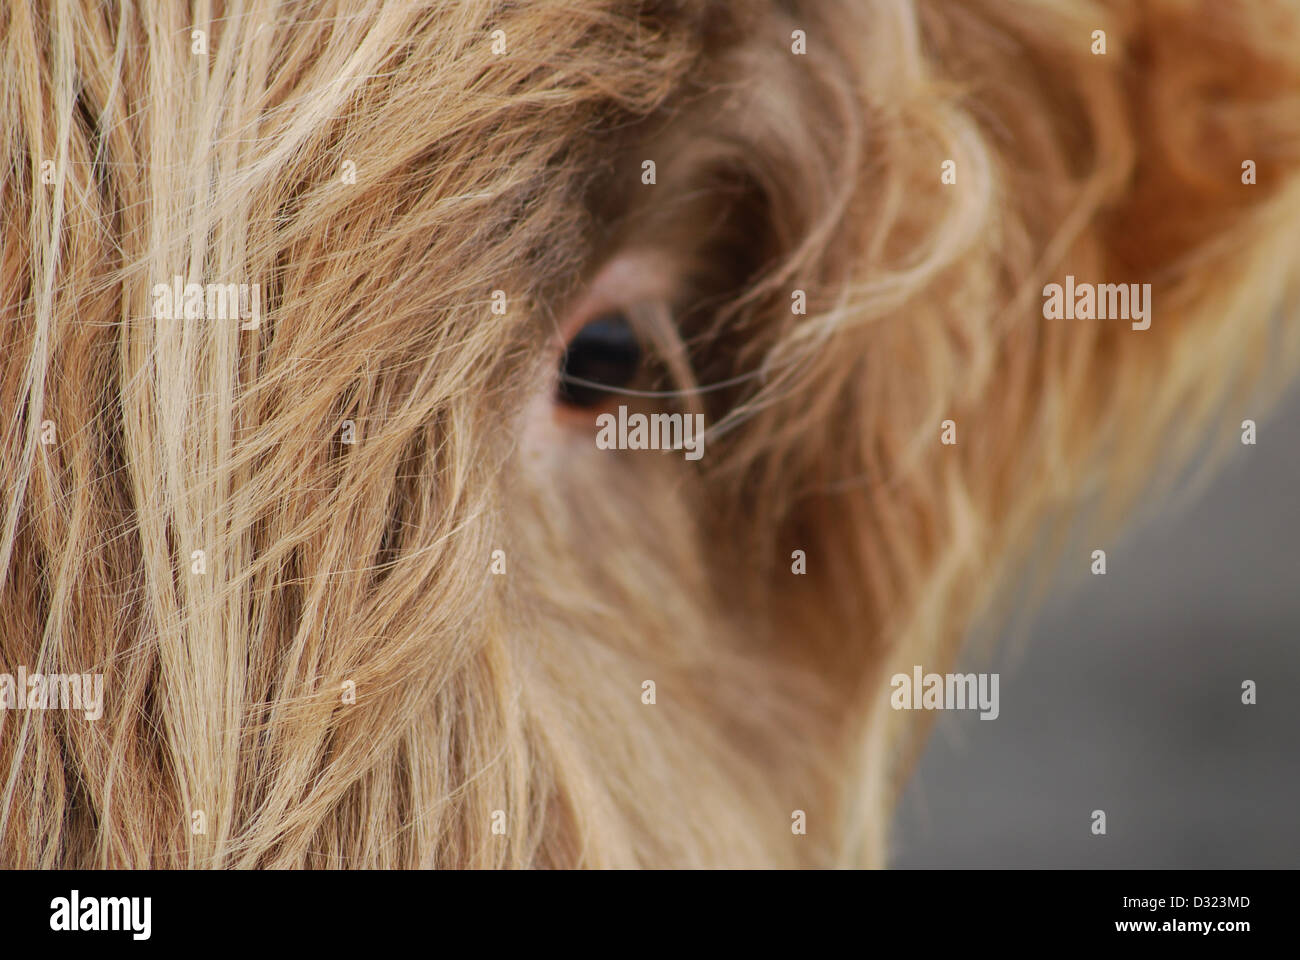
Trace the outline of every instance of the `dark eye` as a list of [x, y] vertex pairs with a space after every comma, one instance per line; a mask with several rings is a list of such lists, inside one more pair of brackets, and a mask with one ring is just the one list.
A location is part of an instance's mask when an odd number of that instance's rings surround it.
[[561, 361], [557, 401], [570, 407], [587, 408], [598, 406], [608, 400], [611, 392], [626, 387], [634, 381], [640, 369], [642, 352], [636, 336], [626, 316], [619, 312], [610, 312], [597, 317], [583, 326], [570, 340]]

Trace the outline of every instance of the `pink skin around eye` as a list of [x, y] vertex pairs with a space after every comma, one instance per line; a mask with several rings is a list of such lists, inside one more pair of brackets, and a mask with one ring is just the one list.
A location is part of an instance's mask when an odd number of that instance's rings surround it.
[[604, 264], [562, 319], [557, 331], [556, 360], [569, 340], [586, 324], [606, 312], [627, 308], [640, 303], [669, 300], [673, 293], [674, 273], [670, 258], [662, 252], [644, 249], [625, 251]]
[[674, 273], [670, 258], [662, 252], [646, 249], [624, 251], [605, 263], [563, 316], [555, 332], [535, 395], [529, 407], [524, 437], [525, 449], [532, 452], [555, 449], [566, 435], [583, 434], [589, 426], [594, 436], [596, 411], [571, 409], [555, 403], [557, 372], [566, 344], [585, 325], [603, 314], [642, 303], [671, 300], [674, 290]]
[[624, 251], [606, 262], [566, 311], [552, 336], [550, 346], [535, 382], [534, 394], [526, 409], [521, 439], [523, 452], [527, 460], [544, 468], [562, 469], [574, 443], [594, 442], [596, 411], [569, 409], [555, 403], [557, 371], [567, 342], [586, 324], [606, 312], [628, 308], [635, 304], [672, 299], [674, 274], [670, 257], [659, 251], [642, 249]]

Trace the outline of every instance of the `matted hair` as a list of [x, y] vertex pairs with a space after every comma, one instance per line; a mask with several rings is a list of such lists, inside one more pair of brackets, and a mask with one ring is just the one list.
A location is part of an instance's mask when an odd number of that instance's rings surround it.
[[[1037, 532], [1081, 498], [1105, 491], [1122, 504], [1155, 468], [1185, 460], [1212, 421], [1294, 366], [1300, 225], [1300, 12], [1296, 2], [893, 0], [754, 2], [168, 2], [9, 0], [0, 9], [0, 338], [0, 668], [103, 674], [104, 716], [0, 709], [0, 864], [7, 866], [279, 866], [760, 865], [881, 862], [890, 798], [916, 739], [888, 709], [885, 678], [901, 665], [946, 663]], [[738, 382], [707, 396], [711, 451], [701, 463], [576, 455], [557, 480], [524, 455], [518, 425], [555, 327], [551, 311], [574, 296], [611, 248], [667, 250], [692, 287], [675, 333], [699, 380]], [[1065, 276], [1152, 284], [1153, 324], [1043, 320], [1041, 288]], [[151, 290], [173, 279], [261, 284], [261, 324], [157, 317]], [[790, 576], [791, 550], [805, 550], [810, 575]], [[938, 443], [943, 420], [957, 424], [958, 444]], [[495, 290], [510, 295], [504, 317], [488, 309]], [[639, 180], [645, 159], [659, 165], [653, 188]], [[653, 709], [639, 699], [645, 679], [658, 685]], [[792, 837], [794, 809], [813, 826]]]

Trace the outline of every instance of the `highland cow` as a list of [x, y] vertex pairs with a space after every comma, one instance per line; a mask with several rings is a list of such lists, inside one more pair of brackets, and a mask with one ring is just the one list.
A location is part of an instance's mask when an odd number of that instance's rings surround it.
[[[500, 2], [9, 0], [0, 9], [0, 338], [0, 671], [103, 675], [102, 716], [0, 710], [0, 864], [9, 867], [809, 866], [884, 863], [890, 810], [930, 714], [890, 710], [891, 675], [947, 672], [972, 624], [995, 614], [1033, 546], [1089, 502], [1110, 522], [1221, 430], [1228, 401], [1278, 386], [1295, 365], [1300, 208], [1300, 6], [1288, 0], [699, 0]], [[698, 459], [669, 449], [601, 449], [595, 419], [620, 407], [706, 425]], [[1114, 317], [1044, 317], [1043, 288], [1066, 278], [1145, 287], [1146, 329]], [[259, 322], [154, 310], [155, 287], [259, 285]]]

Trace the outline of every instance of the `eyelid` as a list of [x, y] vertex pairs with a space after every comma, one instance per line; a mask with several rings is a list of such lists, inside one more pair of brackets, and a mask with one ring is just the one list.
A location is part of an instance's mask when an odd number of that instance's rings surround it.
[[583, 293], [567, 312], [558, 329], [558, 348], [561, 352], [570, 339], [585, 325], [603, 314], [629, 310], [640, 303], [671, 300], [674, 294], [674, 272], [670, 258], [661, 251], [646, 248], [625, 250], [606, 262], [597, 272]]

